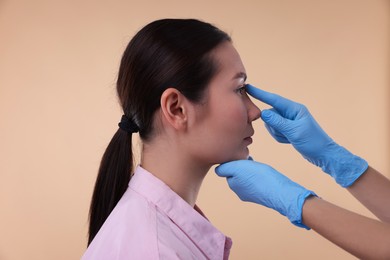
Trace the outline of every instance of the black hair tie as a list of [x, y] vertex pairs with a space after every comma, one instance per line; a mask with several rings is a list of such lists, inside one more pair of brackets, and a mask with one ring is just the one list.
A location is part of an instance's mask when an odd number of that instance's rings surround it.
[[139, 127], [137, 125], [134, 121], [129, 119], [126, 115], [122, 115], [122, 117], [120, 123], [118, 123], [119, 128], [129, 133], [135, 133], [139, 131]]

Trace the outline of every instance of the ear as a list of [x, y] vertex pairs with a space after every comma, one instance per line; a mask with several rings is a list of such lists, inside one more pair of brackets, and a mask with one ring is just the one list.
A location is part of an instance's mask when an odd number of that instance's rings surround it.
[[163, 92], [161, 97], [160, 102], [161, 107], [163, 116], [168, 123], [177, 130], [181, 130], [187, 127], [188, 120], [188, 116], [186, 106], [186, 98], [176, 89], [172, 88], [168, 88]]

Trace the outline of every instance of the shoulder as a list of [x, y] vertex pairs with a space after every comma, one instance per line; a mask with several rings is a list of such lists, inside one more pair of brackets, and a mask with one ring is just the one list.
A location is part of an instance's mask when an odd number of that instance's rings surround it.
[[132, 190], [128, 189], [110, 215], [86, 251], [82, 259], [146, 259], [158, 259], [156, 219], [156, 207], [141, 196]]

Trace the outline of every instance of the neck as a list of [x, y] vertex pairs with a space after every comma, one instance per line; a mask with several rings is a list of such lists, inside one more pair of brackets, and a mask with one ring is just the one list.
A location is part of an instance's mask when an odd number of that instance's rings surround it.
[[203, 179], [212, 165], [202, 165], [180, 150], [168, 145], [160, 145], [153, 143], [153, 145], [144, 144], [142, 151], [141, 166], [168, 185], [171, 189], [193, 207], [196, 203], [196, 201]]

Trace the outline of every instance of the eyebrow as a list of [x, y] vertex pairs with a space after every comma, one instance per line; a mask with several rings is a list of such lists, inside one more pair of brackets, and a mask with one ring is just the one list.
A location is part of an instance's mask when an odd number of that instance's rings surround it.
[[245, 82], [247, 78], [247, 77], [246, 73], [242, 72], [238, 72], [232, 79], [233, 80], [241, 78], [243, 78]]

